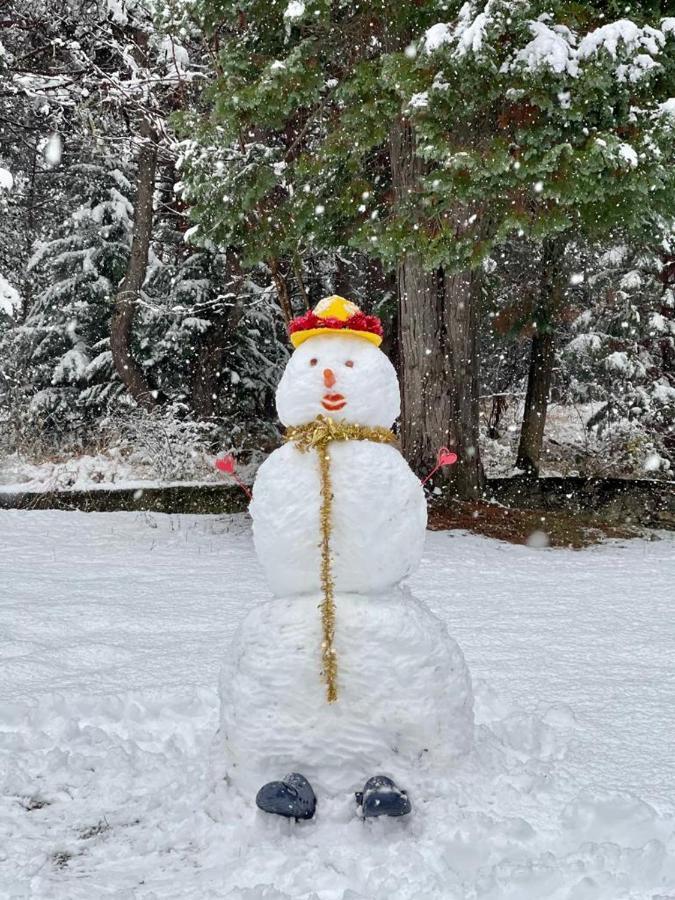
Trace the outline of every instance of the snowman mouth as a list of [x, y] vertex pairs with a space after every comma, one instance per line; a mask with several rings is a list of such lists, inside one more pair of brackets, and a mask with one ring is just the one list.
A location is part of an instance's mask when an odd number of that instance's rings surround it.
[[340, 410], [345, 406], [347, 401], [341, 393], [331, 393], [329, 394], [325, 394], [321, 402], [324, 408], [329, 411], [336, 411]]

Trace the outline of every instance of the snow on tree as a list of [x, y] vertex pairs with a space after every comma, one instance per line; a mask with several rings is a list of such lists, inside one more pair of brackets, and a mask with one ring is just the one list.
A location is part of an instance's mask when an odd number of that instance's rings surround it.
[[624, 243], [595, 254], [587, 280], [587, 306], [573, 324], [573, 336], [563, 350], [563, 359], [569, 372], [571, 395], [581, 401], [599, 401], [599, 409], [587, 424], [613, 443], [615, 457], [620, 444], [623, 464], [629, 468], [650, 472], [671, 470], [675, 451], [675, 297], [672, 281], [672, 256], [675, 248], [673, 222], [662, 222], [662, 240], [655, 240], [651, 250], [636, 250]]
[[[165, 124], [170, 111], [187, 99], [191, 73], [187, 46], [154, 27], [155, 4], [130, 2], [62, 5], [49, 0], [30, 5], [14, 0], [12, 26], [2, 34], [9, 50], [3, 58], [8, 96], [7, 119], [0, 118], [1, 162], [14, 172], [14, 191], [0, 190], [8, 227], [0, 240], [0, 269], [21, 294], [23, 303], [19, 316], [0, 315], [0, 342], [4, 363], [0, 379], [3, 413], [13, 425], [3, 435], [23, 444], [80, 446], [107, 421], [120, 428], [120, 403], [132, 415], [113, 364], [110, 341], [112, 314], [129, 258], [137, 193], [135, 158], [144, 147], [156, 155], [156, 173], [149, 187], [149, 265], [134, 301], [135, 330], [129, 332], [129, 347], [173, 402], [167, 416], [206, 415], [193, 389], [212, 376], [199, 367], [214, 362], [200, 346], [205, 342], [223, 358], [202, 398], [209, 397], [212, 415], [222, 414], [221, 386], [235, 419], [228, 418], [227, 430], [244, 420], [252, 433], [259, 409], [266, 409], [278, 359], [285, 355], [276, 335], [274, 318], [260, 314], [259, 287], [242, 292], [252, 303], [245, 322], [255, 321], [269, 343], [270, 373], [265, 370], [257, 381], [251, 375], [260, 362], [242, 365], [240, 349], [247, 339], [241, 324], [235, 338], [215, 339], [206, 312], [217, 314], [215, 299], [224, 295], [227, 279], [217, 251], [195, 254], [183, 243], [184, 218], [173, 197], [173, 140]], [[188, 288], [198, 267], [200, 287], [191, 297]], [[26, 67], [12, 71], [13, 60], [30, 59]], [[145, 121], [153, 135], [141, 135]], [[243, 321], [238, 302], [236, 322]]]
[[21, 309], [22, 305], [22, 301], [19, 293], [15, 287], [9, 283], [10, 282], [0, 274], [0, 313], [12, 319]]
[[[671, 208], [674, 166], [672, 133], [661, 104], [673, 89], [673, 45], [670, 19], [643, 21], [649, 12], [633, 5], [638, 22], [625, 19], [600, 25], [605, 9], [588, 4], [582, 10], [566, 3], [490, 3], [464, 3], [455, 20], [432, 25], [414, 51], [404, 56], [391, 71], [405, 110], [419, 135], [419, 151], [429, 167], [421, 186], [396, 226], [401, 234], [412, 234], [417, 252], [431, 254], [432, 262], [455, 256], [459, 265], [474, 266], [496, 246], [522, 233], [543, 244], [539, 298], [532, 310], [534, 332], [524, 417], [517, 466], [536, 472], [538, 468], [554, 354], [553, 336], [564, 297], [565, 276], [562, 261], [566, 244], [574, 237], [608, 235], [617, 227], [638, 232], [648, 227], [655, 213]], [[387, 228], [382, 220], [364, 225], [381, 243], [387, 240]], [[467, 212], [459, 225], [453, 216], [459, 201]], [[421, 228], [421, 216], [430, 224]]]
[[115, 289], [123, 274], [129, 254], [132, 209], [129, 197], [131, 186], [127, 175], [112, 162], [105, 166], [92, 162], [73, 167], [72, 173], [79, 181], [79, 199], [70, 194], [74, 209], [63, 222], [56, 237], [40, 244], [29, 264], [29, 271], [39, 270], [45, 287], [33, 300], [21, 324], [6, 332], [1, 346], [4, 357], [10, 360], [15, 393], [15, 429], [39, 436], [46, 445], [60, 440], [64, 431], [68, 432], [81, 447], [89, 436], [89, 429], [96, 426], [96, 417], [119, 392], [121, 386], [112, 376], [109, 342], [109, 323]]

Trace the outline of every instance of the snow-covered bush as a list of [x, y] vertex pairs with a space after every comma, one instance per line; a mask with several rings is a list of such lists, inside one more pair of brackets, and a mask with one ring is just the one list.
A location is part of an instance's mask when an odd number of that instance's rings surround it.
[[188, 409], [182, 403], [166, 404], [151, 412], [140, 409], [117, 410], [102, 423], [106, 432], [108, 446], [113, 453], [127, 460], [142, 476], [164, 481], [187, 480], [202, 480], [213, 471], [209, 460], [221, 449], [222, 436], [216, 422], [197, 422], [190, 418]]

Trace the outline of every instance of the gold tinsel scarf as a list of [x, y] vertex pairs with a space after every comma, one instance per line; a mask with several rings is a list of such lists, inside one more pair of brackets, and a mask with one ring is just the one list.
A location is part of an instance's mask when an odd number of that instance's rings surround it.
[[285, 440], [294, 443], [302, 453], [315, 448], [319, 458], [321, 495], [322, 499], [320, 513], [321, 541], [321, 570], [320, 577], [323, 599], [321, 604], [322, 626], [322, 648], [323, 676], [326, 683], [328, 703], [337, 701], [337, 656], [334, 648], [335, 618], [334, 586], [330, 553], [331, 521], [333, 495], [331, 482], [329, 444], [334, 441], [365, 440], [383, 443], [393, 443], [396, 439], [391, 431], [382, 427], [368, 427], [336, 420], [320, 415], [314, 420], [304, 425], [288, 428], [285, 434]]

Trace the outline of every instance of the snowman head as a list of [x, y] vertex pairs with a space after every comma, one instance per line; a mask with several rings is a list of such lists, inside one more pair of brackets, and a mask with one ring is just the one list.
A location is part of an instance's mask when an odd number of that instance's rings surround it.
[[291, 328], [291, 339], [296, 348], [287, 365], [277, 390], [276, 403], [280, 420], [286, 427], [306, 424], [321, 415], [356, 424], [389, 428], [400, 413], [400, 397], [396, 373], [388, 358], [378, 349], [382, 334], [379, 320], [374, 317], [364, 316], [357, 307], [341, 298], [333, 297], [320, 302], [314, 311], [293, 321]]

